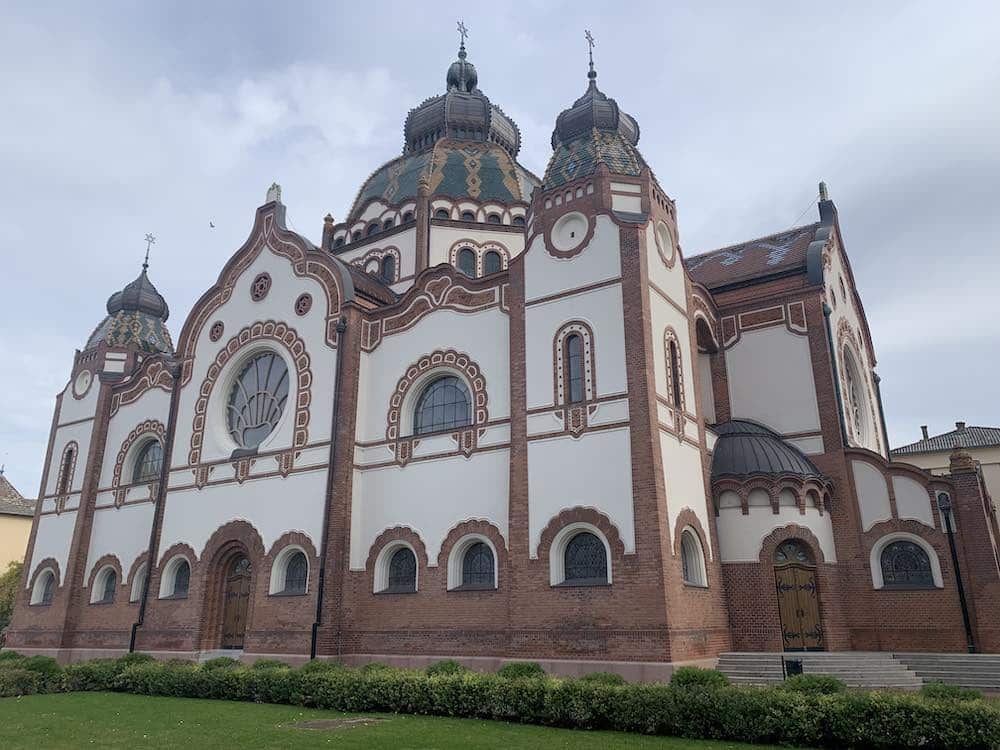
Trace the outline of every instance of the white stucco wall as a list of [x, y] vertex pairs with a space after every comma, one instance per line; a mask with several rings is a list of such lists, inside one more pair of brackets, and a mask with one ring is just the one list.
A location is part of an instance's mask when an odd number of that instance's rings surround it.
[[42, 559], [54, 558], [59, 563], [59, 574], [64, 578], [67, 571], [68, 556], [77, 517], [77, 512], [70, 511], [57, 515], [48, 514], [39, 518], [34, 548], [29, 568], [30, 572], [29, 579]]
[[148, 549], [150, 531], [153, 517], [154, 506], [151, 502], [139, 505], [127, 505], [120, 508], [102, 508], [95, 510], [85, 575], [87, 581], [94, 564], [104, 555], [113, 554], [117, 557], [122, 567], [122, 578], [127, 576], [132, 565], [139, 556]]
[[888, 490], [883, 474], [867, 462], [855, 460], [851, 464], [858, 496], [858, 500], [863, 532], [871, 529], [875, 524], [892, 518]]
[[808, 529], [818, 539], [825, 563], [837, 562], [831, 519], [828, 513], [820, 514], [818, 509], [807, 507], [803, 515], [797, 507], [781, 506], [775, 515], [769, 503], [765, 506], [751, 505], [748, 515], [743, 515], [739, 507], [722, 507], [716, 520], [719, 536], [720, 558], [723, 563], [758, 562], [764, 539], [775, 530], [793, 524]]
[[[103, 489], [111, 486], [117, 457], [122, 445], [130, 433], [146, 420], [156, 419], [166, 426], [169, 413], [170, 393], [159, 388], [152, 388], [144, 393], [137, 401], [122, 407], [109, 422], [106, 447], [104, 454], [99, 488]], [[131, 481], [133, 467], [126, 465], [123, 469], [121, 480], [124, 485]]]
[[714, 531], [710, 522], [706, 498], [701, 451], [691, 444], [679, 441], [676, 436], [660, 431], [660, 447], [663, 466], [669, 527], [671, 531], [670, 544], [672, 549], [677, 525], [677, 516], [686, 508], [691, 509], [701, 523], [701, 527], [708, 538], [708, 553], [711, 554], [711, 538]]
[[895, 499], [898, 518], [916, 520], [933, 528], [934, 524], [930, 495], [922, 485], [911, 478], [903, 475], [894, 474], [892, 478], [893, 492]]
[[807, 432], [820, 429], [819, 413], [808, 338], [791, 333], [781, 325], [757, 331], [744, 331], [740, 340], [726, 352], [726, 358], [732, 417], [756, 420], [781, 433]]
[[610, 218], [602, 215], [596, 217], [595, 232], [589, 244], [579, 253], [569, 258], [557, 258], [546, 251], [541, 235], [535, 238], [525, 258], [525, 288], [526, 302], [607, 280], [621, 278], [620, 255], [620, 232]]

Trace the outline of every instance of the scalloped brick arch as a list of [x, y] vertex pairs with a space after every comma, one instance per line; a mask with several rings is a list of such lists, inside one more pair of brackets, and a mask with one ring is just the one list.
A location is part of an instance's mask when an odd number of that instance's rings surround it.
[[503, 568], [506, 564], [508, 556], [507, 552], [506, 541], [497, 527], [492, 523], [484, 519], [470, 519], [457, 524], [450, 529], [441, 544], [436, 561], [439, 566], [443, 561], [447, 561], [455, 544], [463, 537], [470, 534], [478, 534], [488, 538], [495, 547], [499, 558], [497, 562], [498, 568]]
[[309, 355], [304, 342], [298, 335], [297, 331], [283, 322], [269, 320], [256, 322], [244, 328], [231, 338], [209, 367], [206, 376], [199, 389], [199, 397], [195, 405], [188, 461], [193, 466], [200, 462], [209, 400], [212, 392], [226, 364], [243, 349], [260, 341], [271, 341], [280, 344], [290, 353], [296, 368], [296, 389], [293, 447], [302, 449], [308, 442], [309, 412], [312, 378]]
[[558, 514], [551, 518], [541, 532], [535, 556], [539, 559], [547, 559], [550, 547], [554, 538], [562, 528], [570, 524], [581, 522], [590, 524], [600, 530], [605, 536], [614, 556], [622, 558], [625, 554], [625, 548], [617, 527], [607, 516], [593, 508], [578, 506], [563, 510]]
[[758, 560], [763, 564], [769, 566], [773, 565], [773, 557], [775, 550], [779, 544], [790, 539], [799, 539], [811, 546], [816, 564], [825, 564], [826, 562], [822, 547], [817, 537], [807, 528], [794, 524], [790, 524], [773, 530], [762, 539]]
[[373, 576], [375, 563], [383, 547], [394, 541], [404, 541], [410, 544], [416, 552], [419, 565], [427, 566], [429, 562], [425, 544], [418, 533], [409, 526], [396, 526], [386, 529], [377, 536], [370, 547], [368, 556], [366, 560], [366, 571]]
[[135, 427], [128, 435], [122, 443], [116, 458], [111, 488], [116, 490], [121, 486], [125, 460], [128, 456], [130, 450], [138, 441], [149, 435], [154, 435], [163, 445], [165, 438], [166, 428], [163, 423], [155, 419], [147, 419]]

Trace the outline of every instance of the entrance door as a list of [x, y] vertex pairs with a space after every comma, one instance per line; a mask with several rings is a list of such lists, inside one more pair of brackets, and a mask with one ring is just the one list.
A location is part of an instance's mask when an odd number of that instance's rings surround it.
[[781, 624], [784, 651], [818, 651], [824, 649], [816, 574], [816, 570], [810, 550], [805, 544], [797, 540], [790, 540], [781, 544], [775, 552], [774, 567], [779, 613]]
[[231, 565], [225, 583], [223, 602], [224, 611], [223, 613], [221, 647], [225, 649], [243, 649], [251, 587], [251, 563], [245, 556], [238, 556]]

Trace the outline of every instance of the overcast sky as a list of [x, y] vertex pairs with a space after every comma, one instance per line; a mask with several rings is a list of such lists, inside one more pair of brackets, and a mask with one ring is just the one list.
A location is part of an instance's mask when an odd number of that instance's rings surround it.
[[138, 274], [146, 231], [157, 234], [149, 275], [171, 305], [170, 330], [176, 338], [187, 312], [245, 238], [271, 181], [279, 181], [293, 228], [318, 243], [325, 213], [342, 219], [364, 178], [402, 149], [402, 124], [409, 108], [444, 90], [444, 75], [457, 50], [456, 19], [461, 14], [470, 30], [468, 49], [484, 92], [518, 122], [522, 133], [521, 163], [542, 175], [555, 117], [586, 89], [586, 27], [595, 34], [599, 86], [641, 123], [640, 149], [678, 206], [682, 247], [687, 255], [816, 220], [816, 182], [826, 179], [840, 213], [846, 244], [873, 333], [892, 445], [917, 440], [921, 423], [941, 433], [956, 421], [1000, 425], [1000, 336], [996, 314], [1000, 269], [998, 230], [1000, 163], [1000, 3], [985, 2], [684, 2], [464, 4], [463, 12], [425, 3], [242, 2], [80, 3], [0, 0], [0, 168], [0, 456], [10, 480], [28, 497], [37, 493], [54, 400], [68, 378], [74, 354], [102, 318], [107, 297]]

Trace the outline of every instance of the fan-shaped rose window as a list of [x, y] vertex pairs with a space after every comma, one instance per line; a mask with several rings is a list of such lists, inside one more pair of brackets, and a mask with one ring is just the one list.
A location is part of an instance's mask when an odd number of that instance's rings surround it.
[[241, 449], [256, 449], [275, 429], [282, 415], [289, 394], [289, 379], [287, 367], [283, 358], [272, 351], [255, 355], [241, 369], [232, 387], [227, 404], [227, 423], [231, 437]]

